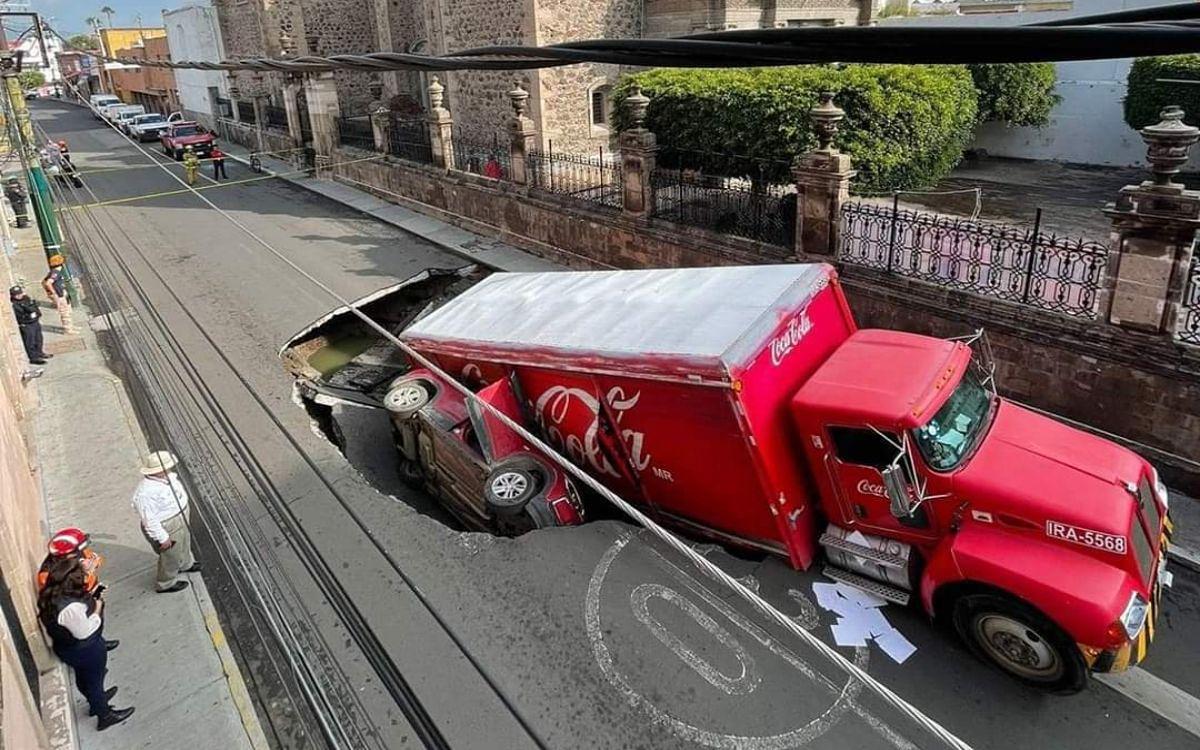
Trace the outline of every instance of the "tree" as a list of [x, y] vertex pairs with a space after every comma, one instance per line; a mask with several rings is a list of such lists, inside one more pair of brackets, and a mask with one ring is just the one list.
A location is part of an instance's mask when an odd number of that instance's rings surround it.
[[21, 87], [26, 90], [41, 87], [45, 82], [45, 77], [42, 72], [34, 70], [25, 70], [20, 73], [18, 77]]
[[113, 18], [115, 11], [112, 7], [107, 5], [102, 7], [99, 12], [107, 17], [107, 26], [112, 29], [113, 25]]
[[749, 177], [753, 182], [788, 182], [792, 159], [817, 145], [809, 114], [822, 91], [834, 91], [836, 103], [846, 111], [836, 144], [852, 156], [858, 173], [855, 188], [868, 193], [918, 187], [935, 183], [954, 168], [972, 137], [977, 115], [977, 94], [968, 71], [961, 65], [827, 65], [721, 70], [656, 69], [625, 76], [615, 90], [618, 129], [628, 127], [628, 113], [622, 103], [635, 82], [651, 100], [646, 127], [655, 132], [663, 149], [658, 162], [668, 168], [701, 169], [717, 175]]
[[1186, 113], [1185, 122], [1189, 124], [1200, 122], [1200, 55], [1194, 54], [1136, 59], [1127, 78], [1127, 93], [1124, 103], [1125, 122], [1132, 128], [1139, 129], [1160, 122], [1162, 109], [1170, 105], [1180, 105]]
[[[67, 39], [67, 45], [72, 48], [80, 50], [91, 50], [98, 49], [100, 45], [99, 39], [93, 34], [76, 34]], [[93, 19], [87, 19], [90, 26]]]
[[1048, 124], [1051, 112], [1061, 99], [1055, 92], [1057, 82], [1055, 65], [1051, 63], [1006, 63], [1002, 64], [972, 64], [967, 66], [970, 71], [979, 96], [979, 117], [981, 121], [999, 121], [1009, 125], [1042, 127]]

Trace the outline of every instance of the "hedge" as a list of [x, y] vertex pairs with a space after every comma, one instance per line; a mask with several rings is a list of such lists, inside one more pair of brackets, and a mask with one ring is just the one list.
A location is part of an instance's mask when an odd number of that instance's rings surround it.
[[1160, 112], [1168, 105], [1180, 105], [1186, 112], [1185, 122], [1194, 125], [1200, 123], [1200, 84], [1159, 83], [1158, 79], [1200, 80], [1200, 55], [1193, 54], [1163, 57], [1141, 58], [1134, 61], [1127, 80], [1127, 93], [1124, 103], [1124, 119], [1134, 130], [1160, 122]]
[[1037, 63], [1017, 64], [1008, 63], [1004, 64], [973, 64], [968, 66], [979, 98], [979, 118], [983, 121], [999, 121], [1010, 125], [1040, 127], [1048, 124], [1051, 112], [1061, 99], [1054, 91], [1057, 83], [1056, 68], [1052, 63]]
[[[968, 70], [961, 66], [892, 65], [851, 65], [713, 70], [655, 69], [627, 76], [615, 87], [616, 127], [626, 128], [629, 118], [623, 103], [635, 82], [651, 100], [647, 126], [657, 134], [660, 145], [675, 149], [738, 155], [770, 161], [773, 181], [787, 180], [787, 163], [816, 145], [808, 111], [817, 104], [819, 92], [833, 91], [836, 102], [846, 113], [836, 144], [853, 157], [858, 174], [854, 184], [857, 192], [877, 192], [926, 186], [949, 174], [972, 138], [977, 112], [977, 96]], [[754, 164], [743, 158], [726, 164], [727, 174], [750, 174]]]

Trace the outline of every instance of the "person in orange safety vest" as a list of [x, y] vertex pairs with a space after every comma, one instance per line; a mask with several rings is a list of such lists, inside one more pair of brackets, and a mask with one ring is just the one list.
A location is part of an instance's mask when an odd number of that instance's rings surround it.
[[85, 590], [92, 595], [101, 587], [98, 577], [98, 569], [103, 565], [103, 557], [91, 547], [90, 536], [78, 528], [68, 527], [55, 533], [48, 543], [48, 553], [39, 569], [37, 577], [37, 590], [41, 592], [47, 581], [50, 567], [55, 559], [73, 556], [80, 558], [85, 575]]

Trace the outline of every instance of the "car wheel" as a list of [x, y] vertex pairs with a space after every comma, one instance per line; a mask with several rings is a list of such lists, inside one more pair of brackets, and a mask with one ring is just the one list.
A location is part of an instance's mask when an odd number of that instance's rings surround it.
[[484, 499], [487, 506], [497, 517], [513, 517], [521, 514], [532, 500], [540, 494], [545, 483], [544, 471], [531, 459], [518, 458], [500, 462], [489, 474], [484, 484]]
[[1074, 641], [1058, 626], [1033, 607], [1014, 597], [1001, 594], [986, 593], [964, 595], [954, 602], [953, 613], [955, 629], [974, 654], [1027, 684], [1047, 691], [1066, 694], [1078, 692], [1085, 687], [1088, 675], [1087, 665]]
[[417, 462], [402, 458], [399, 462], [398, 467], [398, 473], [401, 480], [405, 485], [415, 489], [421, 489], [424, 485], [424, 473], [421, 467]]
[[384, 405], [395, 422], [401, 422], [410, 418], [427, 405], [432, 398], [432, 386], [424, 380], [408, 380], [397, 384], [388, 391], [384, 399]]

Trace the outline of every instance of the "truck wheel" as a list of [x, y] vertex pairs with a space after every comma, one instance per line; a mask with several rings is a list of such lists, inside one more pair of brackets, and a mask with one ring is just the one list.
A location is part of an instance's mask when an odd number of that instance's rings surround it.
[[404, 421], [416, 414], [421, 409], [428, 404], [432, 397], [432, 387], [424, 380], [410, 380], [398, 384], [388, 391], [384, 399], [384, 405], [395, 421]]
[[399, 476], [401, 480], [405, 485], [415, 489], [422, 489], [424, 485], [424, 473], [421, 467], [417, 462], [402, 458], [399, 462], [398, 469]]
[[1013, 597], [1001, 594], [967, 594], [956, 600], [953, 609], [953, 619], [956, 631], [976, 656], [997, 666], [1009, 674], [1032, 686], [1055, 693], [1068, 694], [1078, 692], [1086, 686], [1088, 671], [1082, 655], [1073, 640], [1058, 626], [1033, 607]]
[[521, 514], [530, 501], [540, 493], [544, 482], [544, 473], [532, 460], [519, 458], [500, 462], [490, 473], [485, 481], [484, 490], [484, 497], [487, 507], [498, 516], [512, 517]]

